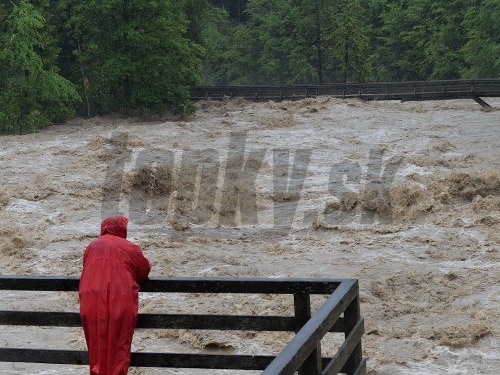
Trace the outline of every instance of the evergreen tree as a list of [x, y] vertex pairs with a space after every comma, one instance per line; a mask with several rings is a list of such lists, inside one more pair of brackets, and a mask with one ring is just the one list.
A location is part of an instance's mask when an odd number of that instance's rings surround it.
[[463, 68], [463, 76], [470, 78], [500, 78], [500, 3], [496, 0], [483, 0], [476, 6], [469, 7], [464, 23], [467, 31], [467, 43], [463, 46], [462, 50], [465, 59], [469, 65]]
[[460, 51], [465, 42], [465, 31], [461, 24], [468, 6], [467, 0], [420, 0], [406, 1], [402, 0], [390, 3], [383, 14], [384, 24], [382, 28], [382, 44], [379, 48], [379, 56], [383, 56], [381, 62], [385, 67], [385, 71], [389, 72], [391, 80], [416, 80], [460, 78], [460, 71], [464, 63], [463, 57]]
[[114, 111], [138, 111], [142, 113], [163, 113], [169, 110], [178, 113], [190, 113], [194, 108], [188, 100], [188, 87], [198, 82], [201, 67], [202, 47], [185, 37], [189, 27], [189, 22], [183, 10], [187, 2], [176, 2], [172, 0], [94, 0], [88, 1], [63, 0], [60, 8], [70, 16], [67, 25], [77, 46], [76, 53], [80, 70], [85, 72], [84, 81], [93, 111], [99, 113]]
[[247, 19], [247, 14], [245, 11], [247, 6], [248, 0], [210, 0], [210, 3], [215, 6], [219, 7], [227, 11], [231, 19], [238, 23], [244, 23]]
[[368, 39], [364, 28], [363, 11], [358, 1], [350, 0], [341, 2], [330, 0], [276, 0], [270, 1], [250, 0], [247, 8], [249, 19], [247, 23], [239, 27], [235, 45], [237, 52], [234, 57], [240, 60], [236, 67], [237, 71], [243, 73], [237, 83], [292, 83], [331, 82], [347, 80], [352, 81], [366, 80], [369, 75], [369, 52]]
[[259, 58], [261, 54], [261, 43], [259, 40], [259, 31], [249, 23], [245, 24], [237, 25], [234, 30], [231, 46], [227, 54], [229, 65], [228, 74], [229, 72], [229, 83], [238, 85], [241, 84], [260, 84], [266, 82], [260, 71], [260, 63]]
[[335, 76], [336, 64], [332, 63], [335, 58], [331, 53], [331, 44], [327, 36], [332, 34], [337, 17], [340, 10], [339, 5], [336, 0], [298, 0], [297, 3], [300, 9], [300, 17], [297, 25], [300, 42], [305, 48], [306, 58], [315, 69], [318, 83], [322, 83], [334, 80]]
[[308, 47], [304, 42], [297, 26], [300, 22], [301, 18], [300, 8], [288, 0], [250, 0], [247, 8], [249, 20], [245, 25], [240, 26], [235, 39], [237, 53], [240, 57], [237, 66], [244, 73], [240, 83], [253, 83], [276, 84], [312, 82], [315, 78], [316, 72], [308, 57]]
[[219, 85], [225, 85], [230, 83], [234, 77], [234, 64], [231, 63], [237, 58], [234, 52], [233, 43], [235, 28], [231, 23], [228, 12], [225, 9], [213, 6], [209, 6], [205, 14], [201, 34], [202, 44], [206, 51], [203, 63], [202, 77], [204, 84]]
[[178, 113], [189, 113], [195, 107], [187, 100], [188, 86], [202, 82], [206, 84], [271, 84], [409, 80], [500, 77], [500, 3], [495, 0], [177, 0], [13, 0], [0, 3], [0, 122], [1, 132], [29, 132], [72, 116], [74, 106], [79, 97], [70, 81], [77, 83], [83, 98], [81, 110], [90, 115], [115, 111], [150, 113], [162, 113], [169, 110]]
[[205, 24], [204, 19], [208, 17], [209, 5], [208, 0], [181, 0], [182, 8], [183, 13], [187, 16], [188, 24], [187, 33], [186, 31], [185, 37], [191, 41], [201, 45], [203, 43], [202, 36], [203, 31]]
[[51, 36], [46, 33], [45, 20], [40, 10], [35, 8], [28, 0], [22, 0], [18, 2], [3, 6], [0, 11], [2, 27], [0, 37], [0, 65], [2, 69], [0, 73], [0, 132], [21, 133], [32, 132], [44, 127], [55, 121], [63, 121], [73, 114], [72, 104], [79, 99], [76, 91], [72, 84], [58, 74], [55, 64], [55, 49], [51, 44]]
[[427, 16], [431, 18], [435, 31], [430, 38], [425, 55], [425, 59], [432, 70], [427, 79], [456, 79], [461, 78], [461, 70], [464, 65], [464, 58], [461, 49], [466, 42], [466, 33], [463, 26], [463, 22], [467, 9], [468, 0], [439, 0], [432, 3], [431, 12]]
[[344, 4], [343, 8], [338, 17], [337, 27], [327, 36], [326, 40], [333, 44], [333, 49], [332, 54], [338, 61], [341, 73], [341, 78], [342, 82], [362, 82], [366, 80], [370, 74], [369, 57], [369, 48], [368, 44], [369, 40], [362, 27], [363, 18], [363, 10], [358, 0], [351, 0]]
[[383, 71], [387, 76], [388, 80], [415, 80], [420, 79], [419, 64], [422, 51], [419, 51], [419, 46], [408, 40], [406, 33], [416, 27], [425, 27], [417, 20], [413, 20], [408, 16], [409, 1], [403, 0], [389, 3], [382, 15], [383, 25], [381, 30], [380, 43], [378, 54], [381, 58], [378, 62], [384, 67]]
[[363, 26], [364, 33], [368, 39], [368, 50], [369, 48], [368, 64], [370, 67], [370, 81], [387, 81], [391, 79], [392, 73], [388, 68], [386, 63], [387, 59], [388, 49], [382, 39], [383, 37], [382, 28], [384, 24], [383, 15], [386, 9], [389, 0], [360, 0], [360, 5], [364, 10], [364, 14], [366, 18], [366, 22]]

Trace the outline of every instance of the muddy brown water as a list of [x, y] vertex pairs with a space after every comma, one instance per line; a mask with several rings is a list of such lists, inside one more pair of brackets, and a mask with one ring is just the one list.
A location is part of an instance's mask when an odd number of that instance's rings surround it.
[[[141, 245], [153, 264], [152, 276], [312, 277], [359, 278], [362, 310], [367, 325], [362, 345], [370, 374], [497, 374], [500, 367], [499, 285], [500, 211], [500, 99], [489, 99], [494, 108], [486, 111], [472, 101], [398, 103], [317, 98], [293, 102], [253, 103], [237, 100], [200, 102], [196, 116], [182, 120], [146, 120], [117, 116], [73, 120], [69, 124], [52, 127], [37, 134], [0, 137], [0, 234], [0, 273], [27, 275], [79, 275], [83, 249], [96, 235], [103, 212], [117, 210], [132, 216], [128, 237]], [[286, 343], [290, 334], [169, 330], [137, 330], [133, 350], [257, 354], [277, 353]], [[141, 312], [257, 314], [292, 314], [291, 298], [247, 295], [219, 296], [142, 294]], [[80, 329], [2, 327], [0, 343], [3, 347], [86, 348]], [[1, 291], [2, 309], [18, 309], [78, 311], [78, 300], [74, 293], [20, 293]], [[1, 363], [1, 374], [87, 374], [85, 367]], [[183, 370], [131, 369], [130, 374], [228, 374], [240, 372]], [[331, 355], [338, 346], [338, 338], [330, 337], [323, 344], [324, 355]], [[110, 178], [110, 169], [123, 179]], [[318, 307], [323, 299], [313, 301]]]

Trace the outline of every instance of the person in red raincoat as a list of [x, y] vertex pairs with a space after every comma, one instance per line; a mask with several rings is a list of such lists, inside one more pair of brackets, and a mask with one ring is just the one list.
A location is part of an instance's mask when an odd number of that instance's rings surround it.
[[85, 251], [83, 259], [83, 269], [79, 283], [80, 314], [89, 353], [90, 375], [126, 375], [128, 371], [132, 339], [138, 315], [138, 294], [140, 281], [146, 279], [151, 268], [151, 264], [144, 256], [140, 247], [127, 240], [127, 218], [120, 216], [113, 216], [102, 221], [100, 237], [89, 244]]

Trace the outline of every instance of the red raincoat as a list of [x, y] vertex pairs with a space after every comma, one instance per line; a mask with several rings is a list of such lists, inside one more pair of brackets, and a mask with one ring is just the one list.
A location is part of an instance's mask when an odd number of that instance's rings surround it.
[[83, 269], [79, 283], [80, 312], [82, 323], [89, 352], [90, 368], [90, 375], [126, 375], [128, 371], [132, 339], [138, 313], [138, 300], [139, 282], [147, 277], [151, 268], [150, 264], [143, 254], [140, 247], [127, 240], [127, 218], [120, 216], [113, 216], [104, 220], [101, 225], [101, 236], [89, 244], [85, 251], [83, 261]]

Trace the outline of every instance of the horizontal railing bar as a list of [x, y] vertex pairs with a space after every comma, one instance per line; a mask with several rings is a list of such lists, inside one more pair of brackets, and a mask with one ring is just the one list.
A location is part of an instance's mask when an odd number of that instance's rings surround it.
[[229, 355], [190, 354], [176, 353], [133, 353], [131, 357], [131, 366], [139, 367], [180, 368], [218, 369], [239, 370], [264, 370], [274, 358], [273, 356]]
[[293, 331], [296, 326], [295, 319], [291, 317], [259, 316], [235, 316], [213, 315], [171, 315], [149, 314], [139, 315], [137, 328], [151, 328], [174, 329], [231, 330], [273, 331]]
[[0, 362], [23, 363], [36, 363], [59, 364], [84, 365], [88, 365], [88, 351], [64, 350], [36, 349], [12, 348], [0, 348]]
[[283, 89], [290, 88], [304, 89], [308, 88], [329, 87], [363, 87], [412, 86], [437, 86], [450, 85], [452, 86], [463, 85], [493, 84], [491, 85], [500, 84], [500, 78], [492, 78], [490, 79], [466, 79], [444, 80], [414, 81], [388, 81], [376, 82], [354, 83], [334, 83], [312, 84], [282, 84], [260, 85], [222, 85], [208, 86], [204, 85], [196, 86], [191, 86], [190, 89], [228, 89], [232, 88], [253, 89], [275, 89], [279, 88]]
[[329, 298], [301, 329], [289, 343], [265, 370], [263, 375], [292, 375], [300, 366], [328, 331], [334, 323], [358, 294], [358, 284], [357, 280], [349, 280], [343, 282]]
[[476, 84], [485, 83], [496, 84], [500, 82], [500, 78], [489, 78], [485, 79], [462, 79], [440, 80], [429, 80], [393, 81], [371, 82], [358, 83], [352, 82], [343, 83], [339, 82], [316, 84], [281, 84], [259, 85], [227, 85], [205, 86], [190, 86], [193, 88], [218, 88], [231, 87], [254, 88], [282, 88], [293, 87], [302, 88], [325, 87], [346, 87], [353, 86], [351, 87], [370, 86], [385, 86], [416, 85], [437, 85], [439, 86], [448, 84], [451, 85], [457, 85]]
[[[183, 368], [208, 368], [242, 370], [262, 370], [271, 362], [274, 357], [270, 356], [226, 355], [196, 354], [172, 353], [132, 353], [130, 361], [130, 365], [134, 367], [160, 367]], [[46, 363], [57, 364], [82, 365], [88, 365], [88, 354], [86, 351], [70, 350], [28, 349], [8, 348], [0, 348], [0, 362]]]
[[303, 292], [313, 294], [329, 294], [333, 292], [343, 280], [335, 279], [287, 279], [273, 278], [269, 279], [263, 278], [152, 278], [145, 281], [141, 286], [141, 291], [147, 292], [198, 293], [233, 293], [256, 294], [293, 294], [299, 292]]
[[[223, 369], [242, 370], [263, 370], [274, 358], [274, 356], [229, 355], [194, 354], [176, 353], [155, 353], [135, 352], [131, 354], [131, 359], [130, 366], [135, 367], [183, 368]], [[88, 365], [88, 351], [66, 350], [34, 349], [4, 348], [0, 348], [0, 362], [23, 363], [40, 363], [55, 364], [78, 365]]]
[[0, 275], [0, 290], [12, 290], [35, 291], [78, 291], [79, 278], [75, 276], [18, 276]]
[[[181, 368], [216, 369], [249, 370], [263, 370], [271, 363], [275, 356], [260, 355], [221, 355], [178, 353], [156, 353], [132, 352], [130, 366], [135, 367]], [[21, 363], [38, 363], [62, 365], [75, 365], [88, 366], [88, 352], [77, 350], [37, 349], [11, 348], [0, 348], [0, 362]], [[331, 358], [322, 358], [322, 364], [324, 368], [331, 360]]]
[[[491, 89], [481, 89], [477, 88], [473, 90], [469, 89], [460, 89], [452, 90], [448, 89], [444, 92], [440, 91], [422, 90], [421, 88], [415, 92], [413, 87], [405, 91], [364, 90], [361, 92], [353, 88], [352, 90], [347, 89], [343, 91], [341, 90], [327, 90], [321, 89], [317, 90], [310, 90], [313, 95], [331, 95], [335, 96], [344, 95], [366, 95], [377, 95], [406, 96], [422, 94], [433, 94], [442, 96], [456, 94], [469, 94], [471, 93], [483, 95], [493, 94], [496, 95], [500, 92], [500, 88]], [[233, 90], [215, 92], [210, 95], [212, 98], [215, 94], [220, 98], [233, 94], [233, 96], [242, 97], [254, 98], [254, 92], [248, 92], [248, 93], [233, 89]], [[279, 95], [291, 97], [298, 96], [306, 96], [306, 92], [300, 92], [278, 90], [264, 93], [259, 92], [259, 97], [264, 96], [277, 96]], [[194, 98], [199, 98], [195, 96], [191, 96]]]
[[360, 342], [364, 331], [364, 320], [365, 319], [361, 318], [347, 337], [331, 361], [323, 371], [321, 375], [337, 375], [344, 365], [354, 349]]
[[[293, 294], [299, 292], [314, 294], [331, 294], [344, 279], [308, 279], [264, 278], [200, 278], [166, 277], [153, 277], [141, 283], [141, 292], [189, 293], [233, 293], [256, 294]], [[50, 291], [78, 291], [79, 277], [73, 276], [0, 276], [0, 290]]]
[[483, 80], [451, 80], [429, 81], [384, 82], [368, 83], [338, 83], [314, 85], [309, 84], [299, 85], [276, 85], [216, 86], [194, 86], [189, 88], [191, 99], [203, 99], [207, 98], [220, 99], [227, 97], [238, 97], [251, 100], [276, 99], [299, 99], [321, 95], [325, 95], [342, 98], [361, 98], [367, 100], [404, 100], [409, 101], [415, 98], [421, 100], [468, 99], [467, 94], [473, 94], [477, 96], [494, 97], [500, 97], [500, 79], [487, 79]]
[[69, 327], [79, 327], [82, 325], [79, 313], [71, 312], [60, 312], [14, 311], [0, 311], [0, 325], [29, 326], [38, 326]]
[[[148, 329], [152, 328], [161, 329], [189, 329], [212, 330], [240, 330], [263, 331], [286, 331], [293, 332], [297, 331], [299, 327], [294, 317], [276, 316], [245, 316], [223, 315], [205, 315], [197, 314], [193, 315], [171, 314], [139, 314], [137, 324], [137, 329]], [[81, 321], [79, 313], [74, 312], [18, 311], [0, 311], [0, 325], [31, 326], [76, 327], [81, 327]], [[329, 332], [344, 332], [344, 326], [343, 317], [339, 319]]]
[[[152, 314], [139, 314], [137, 328], [144, 329], [150, 328], [173, 329], [232, 330], [273, 331], [286, 331], [293, 332], [297, 331], [299, 327], [296, 321], [295, 317], [265, 316], [245, 316], [223, 315], [174, 315]], [[344, 322], [343, 317], [339, 319], [329, 332], [344, 332]]]
[[[212, 369], [247, 370], [263, 370], [274, 360], [275, 356], [261, 355], [220, 355], [198, 354], [168, 353], [132, 353], [130, 363], [132, 367], [187, 368]], [[322, 358], [322, 364], [324, 368], [332, 359], [330, 358]]]

